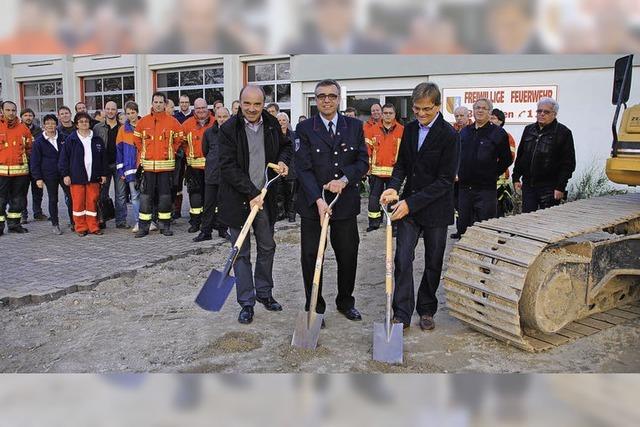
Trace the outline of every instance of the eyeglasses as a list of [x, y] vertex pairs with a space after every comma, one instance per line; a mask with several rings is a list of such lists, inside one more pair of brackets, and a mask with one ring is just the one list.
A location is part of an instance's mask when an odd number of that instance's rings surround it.
[[329, 99], [331, 101], [335, 101], [338, 99], [338, 95], [336, 94], [326, 94], [322, 93], [320, 94], [316, 94], [316, 99], [320, 101], [324, 101], [327, 99]]
[[537, 109], [536, 112], [538, 114], [542, 114], [546, 115], [554, 113], [554, 111], [550, 110]]
[[489, 109], [488, 107], [484, 106], [474, 106], [473, 109], [477, 111], [488, 111]]

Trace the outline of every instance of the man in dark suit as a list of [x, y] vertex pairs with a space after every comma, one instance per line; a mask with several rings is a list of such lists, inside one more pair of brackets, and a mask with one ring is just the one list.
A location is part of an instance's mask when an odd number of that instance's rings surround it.
[[[437, 310], [436, 290], [439, 284], [447, 236], [447, 229], [454, 219], [453, 185], [459, 154], [459, 137], [455, 130], [440, 114], [441, 94], [439, 87], [434, 83], [420, 83], [412, 93], [413, 111], [417, 120], [408, 123], [404, 130], [397, 162], [394, 167], [389, 189], [385, 190], [380, 199], [382, 204], [394, 203], [392, 220], [398, 222], [395, 258], [395, 289], [393, 299], [394, 323], [403, 323], [405, 329], [409, 327], [414, 306], [420, 318], [420, 327], [424, 330], [434, 329], [433, 317]], [[425, 265], [417, 297], [417, 303], [414, 303], [413, 259], [420, 232], [422, 231], [425, 249]], [[406, 178], [406, 182], [400, 201], [396, 203], [399, 191]]]
[[286, 176], [292, 152], [291, 142], [281, 134], [278, 120], [263, 110], [265, 96], [264, 91], [258, 86], [249, 86], [243, 88], [240, 93], [240, 111], [220, 126], [219, 153], [220, 177], [218, 218], [221, 223], [228, 226], [232, 242], [236, 241], [251, 209], [255, 206], [261, 207], [253, 222], [252, 227], [256, 242], [257, 250], [255, 275], [252, 271], [250, 248], [250, 234], [245, 240], [237, 257], [234, 267], [238, 303], [242, 308], [238, 318], [239, 323], [247, 324], [252, 322], [254, 313], [253, 307], [256, 300], [261, 303], [270, 311], [282, 311], [282, 306], [272, 297], [273, 281], [272, 271], [276, 244], [273, 237], [277, 211], [275, 191], [269, 191], [263, 201], [261, 197], [261, 190], [265, 183], [264, 169], [268, 163], [277, 163], [282, 174]]
[[[315, 92], [319, 114], [298, 124], [296, 134], [299, 140], [296, 144], [295, 163], [299, 186], [296, 206], [301, 218], [301, 261], [306, 297], [305, 309], [309, 310], [312, 282], [321, 229], [321, 220], [329, 207], [322, 197], [323, 188], [341, 196], [330, 212], [330, 241], [335, 253], [338, 268], [337, 272], [338, 292], [336, 302], [338, 310], [350, 320], [361, 320], [361, 315], [355, 307], [355, 300], [352, 295], [355, 284], [359, 239], [356, 218], [360, 211], [360, 197], [357, 185], [368, 170], [368, 157], [363, 134], [362, 124], [359, 120], [343, 116], [337, 112], [340, 101], [340, 85], [334, 80], [323, 80], [316, 85]], [[321, 295], [322, 289], [321, 285], [316, 311], [323, 314], [327, 305]]]

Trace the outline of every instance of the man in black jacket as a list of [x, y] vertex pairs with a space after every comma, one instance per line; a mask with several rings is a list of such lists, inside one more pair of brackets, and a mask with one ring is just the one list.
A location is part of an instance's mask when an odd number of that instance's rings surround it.
[[[412, 94], [413, 109], [416, 119], [405, 126], [397, 161], [394, 167], [388, 190], [383, 191], [380, 202], [385, 205], [393, 202], [392, 221], [398, 221], [395, 258], [395, 289], [393, 299], [394, 322], [403, 324], [405, 328], [409, 327], [414, 308], [420, 317], [420, 327], [424, 330], [434, 329], [433, 317], [437, 310], [436, 291], [439, 285], [448, 227], [454, 220], [453, 186], [459, 154], [459, 137], [453, 127], [445, 121], [440, 111], [441, 103], [441, 91], [435, 83], [425, 83], [417, 85]], [[416, 245], [422, 231], [425, 249], [425, 265], [416, 302], [414, 296], [413, 263]], [[396, 203], [398, 192], [406, 180], [400, 202]]]
[[502, 128], [490, 122], [490, 117], [493, 106], [490, 100], [483, 98], [476, 100], [473, 106], [474, 124], [464, 127], [460, 133], [460, 162], [458, 174], [459, 196], [458, 201], [459, 219], [458, 232], [450, 237], [459, 239], [474, 222], [486, 220], [497, 216], [497, 202], [496, 183], [498, 178], [513, 162], [507, 134]]
[[576, 167], [575, 152], [572, 132], [564, 125], [558, 122], [556, 118], [559, 107], [558, 103], [551, 98], [541, 98], [537, 105], [537, 123], [531, 124], [525, 127], [517, 153], [512, 179], [516, 190], [522, 191], [522, 212], [524, 213], [546, 208], [556, 205], [565, 197], [567, 183]]
[[[319, 113], [297, 125], [296, 132], [297, 136], [295, 162], [299, 186], [296, 207], [301, 219], [301, 263], [306, 296], [305, 310], [309, 311], [312, 283], [321, 229], [321, 221], [328, 209], [328, 204], [322, 199], [323, 188], [332, 193], [340, 194], [340, 198], [329, 213], [331, 217], [330, 224], [330, 241], [336, 257], [338, 294], [336, 300], [337, 309], [350, 320], [362, 320], [361, 315], [355, 307], [354, 292], [359, 241], [357, 218], [361, 206], [358, 185], [368, 168], [368, 158], [361, 121], [337, 113], [340, 102], [340, 85], [334, 80], [323, 80], [316, 85], [315, 92]], [[322, 278], [316, 311], [322, 315], [325, 311], [326, 305], [322, 295]], [[330, 195], [326, 201], [334, 200]]]
[[220, 178], [219, 155], [219, 137], [220, 139], [219, 127], [227, 121], [230, 117], [229, 110], [224, 107], [219, 107], [215, 113], [215, 124], [205, 131], [202, 143], [202, 150], [206, 157], [205, 169], [204, 211], [199, 235], [193, 239], [194, 243], [212, 239], [212, 232], [213, 228], [217, 228], [219, 237], [225, 238], [229, 237], [225, 227], [218, 224], [217, 217], [218, 193]]
[[220, 165], [219, 210], [218, 218], [221, 223], [228, 226], [232, 241], [236, 241], [251, 209], [255, 206], [261, 207], [252, 224], [256, 240], [257, 250], [255, 274], [252, 273], [249, 234], [241, 247], [234, 266], [236, 282], [237, 299], [242, 308], [238, 318], [239, 322], [245, 324], [251, 323], [253, 319], [255, 301], [262, 303], [269, 311], [279, 311], [283, 308], [272, 296], [273, 283], [272, 270], [276, 245], [273, 237], [275, 220], [277, 212], [275, 191], [269, 191], [263, 201], [261, 197], [261, 190], [265, 183], [264, 169], [268, 163], [277, 163], [282, 175], [286, 175], [292, 153], [291, 142], [282, 135], [276, 118], [263, 110], [265, 95], [263, 90], [258, 86], [244, 86], [240, 93], [241, 110], [220, 127], [219, 157]]

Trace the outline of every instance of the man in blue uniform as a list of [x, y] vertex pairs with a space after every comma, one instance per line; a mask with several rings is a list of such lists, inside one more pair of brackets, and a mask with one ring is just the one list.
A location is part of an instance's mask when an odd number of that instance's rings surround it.
[[[338, 114], [337, 110], [340, 104], [340, 85], [334, 80], [323, 80], [316, 85], [315, 92], [319, 113], [297, 125], [296, 133], [299, 141], [296, 145], [295, 164], [299, 185], [296, 207], [301, 217], [301, 260], [306, 297], [305, 310], [309, 309], [313, 275], [321, 229], [321, 220], [329, 207], [322, 197], [323, 188], [332, 193], [340, 194], [340, 198], [330, 212], [330, 241], [335, 253], [338, 266], [337, 273], [338, 294], [336, 300], [337, 309], [350, 320], [361, 320], [361, 315], [355, 307], [355, 300], [352, 296], [355, 284], [359, 239], [356, 218], [360, 211], [360, 196], [357, 185], [368, 170], [368, 157], [363, 134], [362, 123], [358, 120]], [[326, 304], [321, 294], [321, 285], [316, 309], [318, 313], [325, 313]]]

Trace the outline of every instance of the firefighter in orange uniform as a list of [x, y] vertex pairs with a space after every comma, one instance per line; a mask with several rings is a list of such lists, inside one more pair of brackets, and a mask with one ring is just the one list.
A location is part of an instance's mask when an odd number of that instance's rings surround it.
[[138, 219], [139, 230], [134, 236], [138, 238], [148, 235], [153, 211], [153, 204], [157, 196], [158, 210], [158, 219], [160, 223], [160, 233], [170, 237], [173, 233], [170, 228], [172, 209], [172, 196], [171, 192], [173, 176], [175, 168], [175, 155], [182, 142], [183, 136], [182, 125], [171, 115], [166, 113], [165, 108], [167, 99], [165, 93], [155, 92], [152, 97], [152, 112], [138, 121], [134, 133], [134, 142], [140, 155], [140, 165], [142, 170], [139, 221]]
[[369, 232], [378, 229], [382, 222], [382, 214], [379, 203], [380, 197], [382, 193], [387, 187], [395, 164], [397, 160], [400, 144], [404, 128], [401, 124], [396, 121], [396, 113], [394, 104], [387, 103], [382, 107], [382, 118], [381, 122], [371, 129], [367, 140], [369, 152], [370, 174], [369, 178], [370, 190], [368, 209], [369, 226], [366, 231]]
[[[32, 143], [32, 136], [30, 130], [17, 118], [17, 105], [11, 101], [6, 101], [1, 104], [3, 117], [0, 121], [0, 236], [4, 233], [5, 222], [7, 222], [9, 232], [26, 233], [27, 229], [21, 226], [21, 213], [25, 208], [28, 189], [30, 183], [28, 158], [30, 155]], [[8, 202], [10, 210], [5, 211]]]
[[183, 144], [187, 162], [186, 181], [190, 204], [190, 224], [189, 233], [194, 233], [199, 231], [202, 220], [204, 192], [205, 185], [204, 180], [205, 156], [202, 150], [202, 144], [204, 132], [215, 124], [215, 120], [209, 112], [207, 103], [203, 98], [199, 98], [194, 101], [194, 114], [183, 123], [184, 137]]

